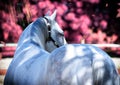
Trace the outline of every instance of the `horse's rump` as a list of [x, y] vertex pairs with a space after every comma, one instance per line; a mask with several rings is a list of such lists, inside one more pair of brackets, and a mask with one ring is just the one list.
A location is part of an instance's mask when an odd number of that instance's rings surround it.
[[115, 66], [112, 60], [111, 59], [105, 52], [98, 48], [91, 45], [83, 44], [71, 44], [69, 45], [65, 45], [61, 47], [56, 49], [56, 50], [51, 53], [51, 55], [48, 60], [48, 70], [47, 75], [48, 73], [48, 78], [47, 80], [50, 85], [119, 85], [118, 74]]

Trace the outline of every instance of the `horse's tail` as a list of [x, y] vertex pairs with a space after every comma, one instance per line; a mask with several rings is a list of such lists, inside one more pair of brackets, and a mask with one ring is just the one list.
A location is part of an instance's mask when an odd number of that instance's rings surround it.
[[93, 69], [93, 85], [120, 85], [120, 76], [119, 76], [116, 68], [113, 62], [111, 61], [112, 62], [107, 62], [107, 60], [101, 61], [103, 60], [99, 60], [94, 62], [92, 67]]

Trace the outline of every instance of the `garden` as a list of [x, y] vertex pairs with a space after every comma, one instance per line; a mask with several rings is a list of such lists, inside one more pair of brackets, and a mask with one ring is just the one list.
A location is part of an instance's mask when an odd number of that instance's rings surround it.
[[120, 18], [120, 1], [118, 0], [1, 0], [0, 3], [0, 47], [0, 61], [3, 59], [12, 58], [14, 54], [15, 48], [16, 50], [16, 45], [20, 36], [23, 31], [30, 23], [34, 21], [38, 18], [44, 16], [48, 11], [50, 15], [55, 10], [57, 10], [57, 15], [56, 20], [62, 29], [63, 29], [65, 37], [68, 43], [87, 44], [98, 44], [105, 45], [100, 48], [102, 49], [108, 53], [113, 59], [117, 64], [118, 68], [120, 68]]

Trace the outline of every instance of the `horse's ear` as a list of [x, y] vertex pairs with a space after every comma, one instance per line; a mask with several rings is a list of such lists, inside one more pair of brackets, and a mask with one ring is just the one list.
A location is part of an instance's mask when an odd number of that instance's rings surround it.
[[50, 16], [51, 13], [50, 10], [44, 15], [46, 16]]
[[55, 20], [57, 11], [56, 9], [51, 16], [50, 16], [52, 20]]

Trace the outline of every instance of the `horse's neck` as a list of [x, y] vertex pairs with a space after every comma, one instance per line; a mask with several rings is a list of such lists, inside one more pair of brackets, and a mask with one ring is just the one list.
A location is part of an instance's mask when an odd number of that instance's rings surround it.
[[19, 47], [21, 45], [27, 45], [25, 43], [36, 45], [37, 45], [43, 49], [45, 49], [45, 44], [46, 34], [47, 36], [45, 29], [45, 28], [40, 27], [42, 24], [40, 22], [36, 21], [32, 23], [31, 23], [24, 31], [20, 38], [19, 42], [18, 43]]
[[39, 51], [41, 49], [45, 49], [45, 28], [42, 28], [39, 26], [43, 25], [39, 22], [41, 21], [36, 21], [32, 23], [23, 31], [23, 32], [19, 40], [17, 48], [15, 54], [19, 55], [17, 54], [24, 52], [24, 48], [26, 50], [31, 50], [28, 48], [31, 48], [31, 46], [34, 47], [39, 47]]

